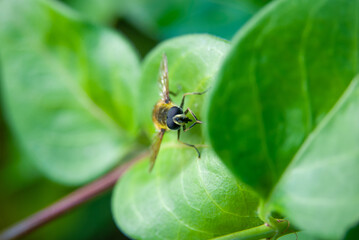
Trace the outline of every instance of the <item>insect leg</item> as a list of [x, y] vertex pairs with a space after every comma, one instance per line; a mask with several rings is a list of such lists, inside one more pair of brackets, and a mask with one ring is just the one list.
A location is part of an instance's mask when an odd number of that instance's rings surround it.
[[175, 97], [179, 94], [182, 88], [180, 85], [177, 85], [177, 91], [176, 92], [172, 91], [169, 91], [169, 95], [170, 94]]
[[196, 116], [191, 110], [190, 108], [187, 108], [185, 112], [184, 111], [185, 116], [189, 111], [193, 117], [196, 121], [188, 128], [187, 129], [183, 129], [184, 132], [188, 131], [190, 129], [197, 124], [202, 124], [203, 122], [198, 120]]
[[195, 149], [198, 155], [198, 158], [200, 158], [200, 153], [198, 149], [197, 149], [195, 145], [186, 143], [180, 140], [180, 133], [181, 129], [180, 128], [177, 132], [177, 140], [181, 143], [187, 146], [191, 147]]
[[202, 92], [195, 92], [185, 93], [182, 98], [181, 105], [180, 103], [180, 108], [183, 108], [185, 97], [185, 96], [190, 95], [201, 95], [207, 92], [209, 89], [206, 90]]
[[177, 96], [178, 94], [178, 92], [169, 91], [169, 94], [173, 96]]

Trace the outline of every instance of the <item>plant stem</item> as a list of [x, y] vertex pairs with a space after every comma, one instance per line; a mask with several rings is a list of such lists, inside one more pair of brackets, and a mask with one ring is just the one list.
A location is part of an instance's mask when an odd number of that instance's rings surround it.
[[[266, 224], [264, 224], [257, 227], [252, 228], [233, 233], [215, 238], [211, 239], [214, 240], [256, 240], [261, 239], [270, 238], [274, 237], [277, 233], [278, 229], [273, 228]], [[277, 225], [280, 229], [284, 229], [284, 231], [280, 234], [281, 236], [292, 233], [298, 231], [289, 226], [289, 222], [285, 220], [284, 221], [278, 222]]]
[[0, 240], [9, 240], [18, 238], [33, 231], [43, 225], [60, 216], [91, 199], [99, 195], [109, 189], [113, 187], [119, 178], [135, 163], [149, 155], [148, 150], [137, 155], [127, 162], [116, 168], [104, 176], [83, 187], [78, 189], [56, 202], [42, 210], [17, 223], [0, 233]]

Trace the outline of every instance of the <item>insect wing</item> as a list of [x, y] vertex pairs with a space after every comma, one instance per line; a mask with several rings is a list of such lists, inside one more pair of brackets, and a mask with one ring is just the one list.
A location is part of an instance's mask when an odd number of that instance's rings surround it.
[[160, 68], [159, 84], [161, 93], [161, 97], [163, 101], [167, 103], [170, 101], [169, 93], [169, 89], [168, 70], [168, 64], [167, 57], [164, 53], [162, 59], [162, 60]]
[[165, 131], [164, 129], [160, 129], [162, 130], [157, 134], [153, 143], [151, 147], [150, 165], [149, 171], [151, 172], [154, 166], [156, 158], [157, 158], [158, 153], [160, 149], [161, 144]]

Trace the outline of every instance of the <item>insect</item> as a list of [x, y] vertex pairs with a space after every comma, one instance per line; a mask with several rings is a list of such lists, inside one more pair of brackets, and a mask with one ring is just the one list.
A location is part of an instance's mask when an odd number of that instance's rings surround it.
[[[150, 165], [150, 172], [153, 167], [158, 154], [163, 137], [166, 131], [177, 130], [177, 139], [179, 142], [195, 149], [200, 159], [200, 153], [195, 145], [182, 142], [180, 139], [181, 127], [184, 133], [197, 124], [201, 124], [202, 122], [198, 120], [195, 114], [188, 108], [183, 112], [184, 101], [186, 96], [191, 95], [201, 95], [208, 91], [207, 90], [203, 92], [195, 92], [185, 93], [182, 98], [181, 104], [178, 106], [174, 104], [171, 100], [170, 96], [168, 74], [168, 67], [167, 58], [165, 54], [163, 54], [162, 60], [160, 68], [159, 84], [161, 92], [161, 98], [154, 107], [152, 114], [152, 119], [156, 128], [158, 132], [154, 141], [151, 148]], [[188, 112], [192, 115], [195, 121], [187, 117]], [[190, 122], [194, 122], [187, 129], [186, 124]]]

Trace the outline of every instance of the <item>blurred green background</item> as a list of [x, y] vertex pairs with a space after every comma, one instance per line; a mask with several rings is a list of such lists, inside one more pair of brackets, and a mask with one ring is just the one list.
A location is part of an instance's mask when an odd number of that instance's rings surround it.
[[[103, 25], [121, 32], [132, 42], [142, 58], [157, 44], [163, 40], [188, 33], [209, 33], [230, 40], [242, 25], [258, 11], [269, 0], [170, 0], [166, 1], [158, 0], [134, 0], [130, 1], [118, 0], [62, 0], [63, 4], [76, 10], [90, 21], [99, 25]], [[62, 186], [44, 178], [31, 163], [21, 150], [8, 127], [2, 104], [0, 104], [0, 230], [7, 227], [45, 207], [74, 190], [73, 188]], [[23, 238], [26, 239], [126, 239], [115, 226], [112, 219], [110, 208], [111, 192], [107, 192], [63, 217], [56, 220]], [[0, 64], [0, 82], [1, 80], [1, 62]]]

